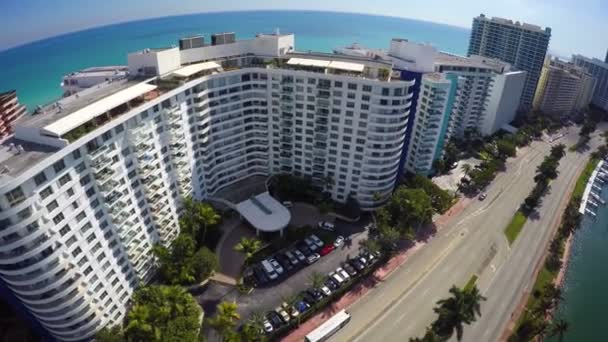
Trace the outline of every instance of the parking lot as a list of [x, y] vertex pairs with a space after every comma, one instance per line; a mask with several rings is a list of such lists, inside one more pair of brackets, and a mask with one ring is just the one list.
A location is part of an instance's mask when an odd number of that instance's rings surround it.
[[[241, 294], [233, 287], [212, 283], [206, 291], [198, 297], [198, 301], [203, 307], [208, 318], [215, 313], [215, 305], [222, 301], [236, 301], [240, 315], [245, 320], [254, 313], [264, 314], [278, 306], [288, 297], [295, 295], [310, 287], [312, 273], [317, 272], [326, 275], [342, 265], [344, 261], [354, 257], [359, 253], [359, 242], [367, 237], [367, 232], [364, 228], [369, 222], [369, 218], [363, 218], [357, 223], [348, 223], [340, 221], [335, 222], [335, 235], [341, 235], [348, 238], [342, 245], [312, 264], [298, 269], [276, 281], [263, 287], [254, 289], [251, 294]], [[310, 233], [314, 234], [319, 229], [312, 229]]]

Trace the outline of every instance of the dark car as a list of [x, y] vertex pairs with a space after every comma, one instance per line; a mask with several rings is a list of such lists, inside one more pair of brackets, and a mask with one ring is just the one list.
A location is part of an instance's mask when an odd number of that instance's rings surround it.
[[365, 268], [365, 266], [362, 262], [357, 259], [351, 259], [349, 262], [349, 264], [353, 266], [356, 270], [361, 271]]
[[335, 291], [337, 288], [338, 290], [339, 285], [336, 281], [330, 278], [329, 278], [325, 281], [325, 285], [332, 291]]
[[313, 253], [305, 242], [300, 241], [296, 246], [298, 250], [307, 257], [311, 255]]
[[269, 280], [265, 273], [262, 269], [258, 267], [254, 267], [253, 269], [253, 273], [256, 280], [259, 286], [265, 285]]
[[323, 293], [318, 289], [311, 289], [313, 290], [309, 290], [309, 291], [312, 295], [316, 301], [321, 301], [319, 300], [323, 299]]
[[310, 292], [306, 291], [302, 291], [300, 294], [300, 297], [305, 301], [310, 304], [314, 304], [316, 301], [312, 294]]
[[347, 263], [344, 263], [343, 266], [344, 270], [349, 274], [349, 276], [353, 277], [353, 276], [357, 275], [358, 272], [356, 271], [354, 267]]
[[311, 305], [305, 301], [301, 300], [299, 301], [297, 301], [294, 306], [296, 310], [300, 313], [303, 313], [310, 308]]
[[267, 317], [270, 322], [274, 328], [274, 329], [278, 329], [279, 327], [283, 325], [283, 321], [279, 315], [279, 314], [273, 311], [272, 311], [267, 314]]
[[279, 262], [281, 266], [289, 272], [290, 271], [293, 269], [293, 266], [289, 260], [285, 255], [279, 253], [275, 255], [275, 259]]

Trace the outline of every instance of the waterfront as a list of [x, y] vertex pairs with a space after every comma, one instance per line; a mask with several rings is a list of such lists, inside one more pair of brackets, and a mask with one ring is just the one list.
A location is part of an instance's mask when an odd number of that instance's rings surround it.
[[[602, 331], [600, 327], [607, 320], [603, 314], [603, 309], [608, 306], [608, 293], [602, 290], [608, 282], [608, 273], [605, 268], [608, 263], [608, 207], [600, 205], [595, 218], [588, 214], [584, 217], [580, 228], [576, 233], [572, 243], [571, 252], [563, 285], [564, 299], [556, 315], [556, 319], [563, 319], [569, 322], [569, 329], [565, 336], [565, 341], [601, 341], [606, 340], [606, 333]], [[601, 195], [604, 200], [608, 200], [608, 187], [605, 183]], [[556, 337], [550, 341], [559, 341]]]
[[91, 66], [126, 64], [127, 53], [142, 49], [175, 45], [180, 37], [195, 34], [205, 34], [208, 42], [208, 35], [215, 32], [235, 31], [238, 38], [247, 38], [261, 32], [273, 32], [278, 28], [283, 32], [295, 32], [297, 49], [304, 51], [310, 50], [330, 52], [334, 48], [356, 43], [375, 48], [387, 48], [390, 40], [397, 37], [419, 42], [429, 42], [441, 49], [455, 54], [466, 54], [470, 30], [441, 24], [401, 18], [345, 13], [302, 11], [255, 11], [251, 12], [232, 12], [199, 14], [151, 19], [96, 28], [51, 38], [0, 52], [0, 90], [17, 89], [19, 98], [30, 110], [36, 105], [43, 104], [61, 96], [62, 92], [60, 87], [61, 77], [67, 73]]

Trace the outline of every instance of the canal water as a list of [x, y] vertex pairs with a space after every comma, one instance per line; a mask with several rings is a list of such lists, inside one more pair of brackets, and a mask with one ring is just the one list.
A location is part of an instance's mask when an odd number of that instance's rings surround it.
[[[605, 311], [608, 307], [608, 206], [600, 206], [596, 211], [597, 217], [586, 214], [579, 229], [574, 238], [570, 257], [563, 287], [564, 299], [556, 315], [556, 319], [565, 319], [569, 324], [569, 328], [564, 337], [564, 341], [583, 342], [608, 341], [608, 330], [603, 330], [603, 325], [608, 323], [608, 315]], [[608, 203], [608, 182], [603, 186], [601, 197]], [[556, 337], [550, 339], [550, 341], [559, 341]]]

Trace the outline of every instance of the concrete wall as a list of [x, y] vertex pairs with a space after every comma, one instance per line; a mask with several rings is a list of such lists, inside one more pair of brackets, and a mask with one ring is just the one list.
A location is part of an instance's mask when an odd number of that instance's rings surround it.
[[393, 39], [390, 44], [389, 51], [390, 56], [400, 59], [404, 64], [402, 66], [399, 60], [394, 61], [395, 65], [405, 68], [411, 71], [426, 73], [433, 72], [434, 70], [434, 60], [437, 53], [437, 49], [431, 45], [415, 43], [402, 39]]
[[495, 76], [494, 82], [486, 111], [486, 115], [481, 130], [482, 135], [490, 135], [496, 132], [504, 125], [509, 123], [514, 120], [519, 104], [526, 79], [526, 71], [518, 71], [516, 72], [511, 72]]
[[128, 57], [128, 61], [129, 73], [132, 75], [136, 75], [140, 74], [140, 69], [147, 68], [155, 68], [156, 72], [156, 75], [161, 75], [177, 69], [181, 67], [180, 52], [178, 48], [170, 48], [172, 49], [158, 50], [145, 50], [129, 54]]

